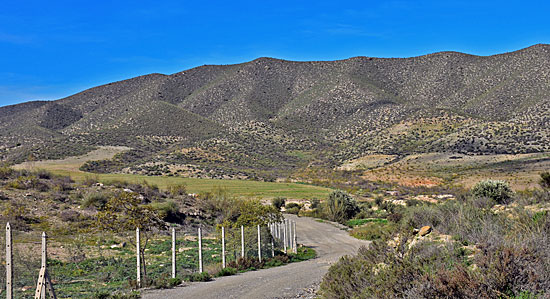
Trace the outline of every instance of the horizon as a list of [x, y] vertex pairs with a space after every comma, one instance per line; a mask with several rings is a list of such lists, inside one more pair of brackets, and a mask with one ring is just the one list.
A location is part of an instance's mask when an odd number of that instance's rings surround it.
[[264, 57], [292, 61], [334, 61], [357, 57], [394, 58], [409, 58], [441, 52], [457, 52], [479, 56], [489, 56], [517, 51], [539, 44], [550, 44], [550, 34], [545, 23], [544, 13], [550, 4], [535, 1], [521, 3], [488, 1], [483, 3], [464, 1], [457, 3], [389, 1], [370, 3], [351, 1], [337, 5], [328, 1], [309, 3], [250, 3], [246, 1], [190, 4], [168, 1], [152, 6], [139, 2], [120, 1], [116, 3], [99, 2], [82, 4], [60, 1], [53, 3], [31, 1], [23, 3], [10, 3], [0, 15], [0, 98], [0, 107], [31, 101], [50, 101], [60, 99], [94, 87], [152, 73], [171, 74], [206, 65], [227, 65], [243, 63]]

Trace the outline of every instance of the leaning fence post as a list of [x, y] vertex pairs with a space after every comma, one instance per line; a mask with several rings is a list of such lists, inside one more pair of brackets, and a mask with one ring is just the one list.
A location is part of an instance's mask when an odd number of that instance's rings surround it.
[[176, 234], [175, 227], [173, 227], [172, 230], [172, 278], [176, 278]]
[[203, 272], [203, 268], [202, 251], [202, 234], [200, 226], [198, 229], [198, 244], [199, 262], [199, 272], [201, 273]]
[[140, 232], [139, 228], [140, 227], [136, 228], [136, 272], [137, 274], [136, 279], [137, 287], [140, 288], [141, 288], [141, 272], [140, 253]]
[[13, 278], [12, 249], [12, 236], [11, 227], [9, 223], [9, 221], [6, 226], [6, 299], [12, 299], [13, 297], [13, 281], [12, 283]]
[[244, 231], [244, 227], [245, 226], [241, 225], [241, 257], [244, 258], [245, 254], [245, 248]]
[[226, 268], [226, 261], [225, 244], [225, 229], [222, 225], [222, 268]]
[[258, 257], [260, 263], [261, 261], [261, 230], [260, 225], [257, 225], [258, 237]]

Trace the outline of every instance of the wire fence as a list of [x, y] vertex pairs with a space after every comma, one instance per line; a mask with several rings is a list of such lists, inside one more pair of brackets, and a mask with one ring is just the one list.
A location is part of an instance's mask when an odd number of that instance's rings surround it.
[[[116, 235], [104, 234], [65, 236], [58, 237], [54, 234], [48, 237], [48, 245], [47, 268], [58, 298], [89, 298], [148, 286], [166, 287], [178, 281], [188, 281], [201, 270], [215, 276], [226, 266], [237, 266], [240, 259], [268, 261], [275, 255], [286, 251], [290, 253], [296, 251], [295, 223], [286, 222], [258, 227], [225, 227], [223, 242], [221, 228], [207, 233], [200, 238], [197, 231], [182, 227], [174, 228], [175, 239], [172, 238], [173, 230], [140, 233], [141, 246], [147, 245], [142, 252], [139, 280], [137, 273], [136, 234], [131, 232]], [[12, 292], [14, 298], [33, 298], [37, 286], [42, 257], [41, 246], [42, 232], [12, 230], [13, 273]], [[1, 255], [0, 272], [6, 273], [6, 255]], [[5, 286], [7, 282], [7, 275], [0, 275], [0, 285]], [[6, 249], [6, 239], [1, 237], [0, 246]], [[225, 266], [222, 255], [225, 250]], [[8, 292], [4, 289], [2, 296]]]

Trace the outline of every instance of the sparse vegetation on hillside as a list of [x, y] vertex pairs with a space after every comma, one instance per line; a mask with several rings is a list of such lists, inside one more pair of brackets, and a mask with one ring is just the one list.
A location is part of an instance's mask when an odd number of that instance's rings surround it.
[[[548, 195], [548, 190], [522, 194], [508, 194], [507, 188], [499, 182], [481, 182], [479, 187], [488, 192], [475, 192], [471, 195], [465, 195], [453, 200], [448, 200], [437, 203], [417, 202], [409, 206], [396, 206], [387, 218], [392, 220], [385, 223], [368, 222], [358, 236], [373, 240], [372, 246], [362, 248], [355, 256], [343, 258], [330, 268], [321, 285], [321, 296], [325, 298], [540, 298], [546, 297], [550, 288], [550, 279], [548, 275], [550, 251], [546, 245], [550, 230], [550, 214], [547, 202], [539, 199]], [[496, 202], [502, 195], [501, 188], [509, 199]], [[389, 216], [398, 214], [400, 217]]]
[[153, 175], [270, 180], [289, 176], [303, 168], [311, 166], [335, 167], [368, 154], [396, 156], [433, 152], [451, 152], [465, 154], [512, 154], [550, 152], [550, 133], [548, 129], [548, 85], [541, 79], [550, 67], [548, 45], [537, 45], [526, 49], [501, 55], [482, 57], [445, 52], [404, 59], [383, 59], [360, 57], [331, 62], [295, 62], [264, 58], [237, 65], [201, 67], [168, 76], [157, 74], [148, 75], [93, 88], [55, 102], [35, 102], [0, 108], [0, 155], [3, 161], [22, 162], [32, 153], [36, 159], [55, 159], [87, 152], [98, 146], [109, 145], [127, 146], [135, 149], [112, 159], [87, 163], [82, 169], [92, 172], [124, 172]]

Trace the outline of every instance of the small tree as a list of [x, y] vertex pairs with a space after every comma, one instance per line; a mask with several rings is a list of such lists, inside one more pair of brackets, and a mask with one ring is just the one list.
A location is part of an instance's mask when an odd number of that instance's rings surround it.
[[540, 184], [542, 188], [546, 189], [550, 189], [550, 172], [544, 172], [540, 174], [541, 180], [540, 178], [539, 184]]
[[493, 200], [498, 204], [505, 204], [509, 202], [512, 196], [513, 192], [508, 183], [504, 181], [500, 180], [486, 180], [477, 183], [471, 190], [472, 194], [477, 197], [484, 197], [489, 198]]
[[[139, 244], [140, 255], [142, 260], [143, 273], [144, 279], [147, 275], [146, 264], [144, 253], [150, 238], [150, 233], [154, 228], [161, 229], [166, 228], [165, 224], [156, 213], [152, 207], [143, 204], [137, 193], [123, 192], [111, 197], [102, 210], [98, 212], [96, 224], [100, 229], [116, 232], [126, 232], [135, 230], [138, 227], [143, 234], [143, 245]], [[131, 237], [130, 243], [135, 243]]]
[[286, 199], [282, 197], [276, 197], [271, 200], [272, 205], [277, 209], [280, 210], [284, 205], [285, 207]]
[[336, 190], [331, 193], [328, 198], [325, 204], [325, 210], [328, 218], [332, 221], [336, 221], [342, 223], [352, 218], [360, 210], [354, 198], [349, 194], [345, 192], [340, 190]]

